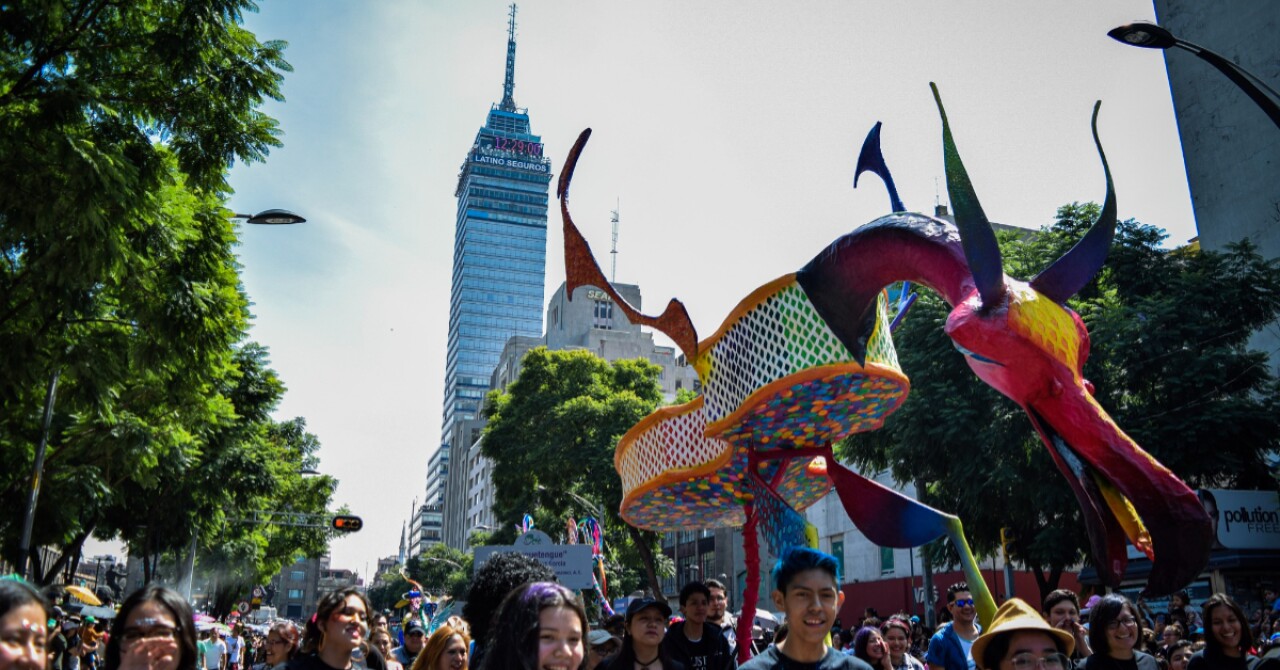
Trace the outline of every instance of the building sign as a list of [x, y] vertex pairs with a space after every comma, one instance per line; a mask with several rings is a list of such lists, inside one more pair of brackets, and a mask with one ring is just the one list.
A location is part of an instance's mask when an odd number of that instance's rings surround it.
[[1272, 491], [1229, 490], [1219, 489], [1201, 489], [1198, 493], [1214, 528], [1216, 537], [1215, 548], [1239, 549], [1280, 549], [1280, 494]]
[[493, 136], [481, 136], [480, 141], [481, 147], [530, 156], [537, 158], [543, 157], [543, 143]]
[[588, 289], [586, 293], [588, 299], [595, 301], [611, 302], [612, 298], [605, 292], [597, 289]]
[[582, 544], [558, 545], [553, 543], [550, 537], [544, 532], [535, 529], [528, 532], [518, 538], [513, 546], [497, 545], [476, 547], [474, 553], [473, 570], [478, 570], [493, 554], [507, 552], [521, 553], [537, 559], [556, 573], [558, 582], [569, 589], [580, 590], [593, 588], [592, 555], [590, 546]]
[[536, 172], [545, 173], [549, 173], [549, 165], [535, 160], [529, 161], [485, 155], [479, 151], [475, 151], [472, 156], [472, 161], [476, 163], [481, 163], [513, 168]]

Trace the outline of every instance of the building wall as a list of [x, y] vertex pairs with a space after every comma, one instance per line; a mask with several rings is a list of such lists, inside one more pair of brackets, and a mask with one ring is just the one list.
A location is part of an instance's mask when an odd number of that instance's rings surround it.
[[[1265, 258], [1280, 258], [1280, 130], [1246, 94], [1214, 67], [1188, 51], [1175, 48], [1164, 53], [1192, 201], [1202, 248], [1218, 251], [1233, 241], [1249, 238]], [[1280, 86], [1280, 3], [1245, 0], [1202, 2], [1195, 0], [1155, 0], [1156, 12], [1160, 24], [1182, 39], [1214, 51], [1247, 70], [1274, 89]], [[1272, 353], [1273, 366], [1280, 364], [1280, 325], [1273, 324], [1254, 336], [1251, 347]]]

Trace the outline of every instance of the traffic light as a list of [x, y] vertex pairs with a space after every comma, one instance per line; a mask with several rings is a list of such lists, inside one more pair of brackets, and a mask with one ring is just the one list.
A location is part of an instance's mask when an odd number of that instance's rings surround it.
[[332, 529], [341, 532], [355, 532], [361, 530], [363, 523], [362, 519], [358, 516], [344, 515], [334, 516], [331, 522]]

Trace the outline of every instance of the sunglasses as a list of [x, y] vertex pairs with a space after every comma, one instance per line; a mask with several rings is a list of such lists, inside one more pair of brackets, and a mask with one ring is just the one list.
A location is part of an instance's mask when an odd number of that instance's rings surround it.
[[958, 599], [954, 600], [954, 604], [958, 607], [967, 607], [974, 606], [975, 600], [971, 598], [966, 599]]

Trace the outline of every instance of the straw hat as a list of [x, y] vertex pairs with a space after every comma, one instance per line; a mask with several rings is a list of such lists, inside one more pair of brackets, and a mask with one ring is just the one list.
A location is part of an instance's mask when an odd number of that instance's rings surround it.
[[1075, 643], [1074, 636], [1062, 630], [1050, 626], [1035, 609], [1019, 598], [1012, 598], [999, 607], [993, 620], [984, 633], [975, 640], [972, 647], [972, 656], [979, 668], [983, 666], [983, 657], [987, 644], [998, 635], [1021, 631], [1041, 631], [1062, 642], [1066, 655], [1070, 656], [1074, 650]]

